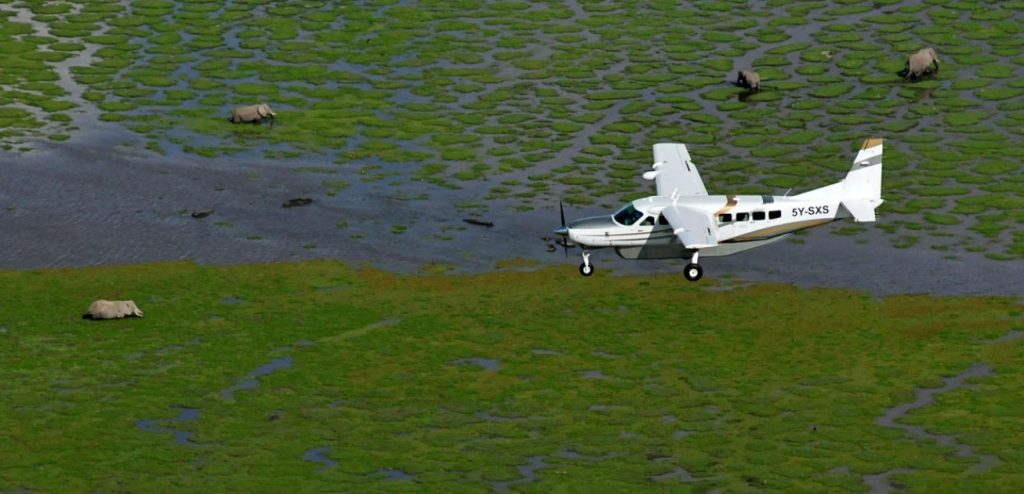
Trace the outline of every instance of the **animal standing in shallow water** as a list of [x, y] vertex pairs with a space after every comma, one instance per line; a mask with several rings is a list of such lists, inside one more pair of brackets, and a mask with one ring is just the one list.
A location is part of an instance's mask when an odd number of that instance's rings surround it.
[[[932, 47], [922, 49], [911, 55], [906, 64], [904, 69], [898, 74], [906, 79], [917, 79], [923, 76], [928, 75], [939, 70], [939, 62], [936, 52]], [[934, 68], [931, 67], [934, 63]]]
[[745, 87], [753, 91], [759, 91], [760, 79], [760, 75], [752, 70], [741, 70], [738, 72], [736, 84], [738, 86]]
[[118, 319], [128, 317], [142, 317], [143, 313], [132, 300], [120, 301], [101, 300], [93, 301], [86, 313], [81, 317], [84, 319], [101, 320], [108, 319]]
[[263, 103], [256, 105], [251, 105], [239, 107], [233, 110], [229, 119], [232, 123], [259, 123], [268, 118], [273, 119], [276, 117], [276, 113], [272, 111], [268, 104]]

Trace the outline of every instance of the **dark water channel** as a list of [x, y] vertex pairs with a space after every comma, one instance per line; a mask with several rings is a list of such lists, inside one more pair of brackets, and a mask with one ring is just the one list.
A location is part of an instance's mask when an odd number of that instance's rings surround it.
[[175, 407], [179, 412], [177, 416], [170, 418], [139, 419], [136, 423], [137, 427], [141, 430], [147, 432], [171, 434], [176, 444], [193, 446], [198, 445], [193, 439], [194, 432], [169, 427], [169, 425], [195, 421], [200, 417], [200, 412], [198, 408]]
[[293, 358], [290, 356], [275, 359], [259, 367], [248, 374], [247, 377], [236, 384], [223, 389], [220, 393], [221, 399], [227, 401], [234, 401], [234, 396], [235, 392], [243, 390], [251, 390], [256, 389], [259, 385], [259, 378], [283, 369], [290, 368], [293, 363]]
[[318, 447], [307, 450], [303, 453], [302, 458], [305, 461], [317, 463], [323, 465], [316, 471], [323, 472], [337, 465], [337, 461], [327, 456], [332, 450], [328, 447]]
[[[914, 400], [891, 407], [875, 420], [877, 424], [883, 427], [903, 430], [906, 435], [914, 439], [934, 442], [953, 449], [953, 455], [962, 458], [973, 458], [978, 462], [969, 469], [969, 473], [978, 473], [987, 471], [1001, 462], [995, 455], [976, 452], [972, 446], [959, 442], [954, 435], [935, 434], [920, 426], [905, 424], [899, 421], [913, 411], [933, 404], [937, 395], [956, 390], [964, 386], [969, 379], [991, 376], [994, 370], [989, 364], [979, 363], [971, 366], [958, 374], [944, 379], [943, 385], [932, 388], [916, 388]], [[888, 479], [891, 475], [913, 472], [910, 468], [897, 468], [882, 473], [862, 476], [863, 482], [870, 488], [870, 492], [877, 494], [888, 493], [902, 487], [893, 483]], [[1019, 339], [1024, 331], [1012, 330], [1008, 334], [987, 343], [1002, 343]]]

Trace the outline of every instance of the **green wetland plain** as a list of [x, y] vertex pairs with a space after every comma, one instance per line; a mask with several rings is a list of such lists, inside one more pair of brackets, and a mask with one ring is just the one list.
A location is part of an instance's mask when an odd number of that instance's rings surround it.
[[[294, 164], [296, 172], [322, 175], [322, 194], [337, 194], [354, 183], [385, 182], [395, 198], [428, 204], [437, 188], [483, 191], [456, 204], [462, 211], [553, 208], [559, 196], [571, 205], [613, 207], [651, 191], [639, 177], [655, 141], [687, 142], [710, 190], [725, 193], [777, 193], [807, 190], [836, 180], [865, 136], [886, 137], [884, 221], [877, 223], [895, 247], [925, 246], [957, 257], [970, 252], [1001, 260], [1020, 260], [1024, 252], [1024, 178], [1019, 141], [1024, 131], [1023, 41], [1024, 3], [956, 1], [695, 2], [682, 8], [675, 2], [377, 2], [362, 4], [309, 1], [77, 0], [0, 4], [0, 140], [7, 151], [24, 154], [41, 145], [35, 140], [74, 141], [77, 134], [111, 125], [141, 139], [140, 151], [186, 161], [263, 160]], [[924, 46], [935, 46], [942, 64], [937, 76], [908, 84], [897, 75], [910, 53]], [[228, 126], [224, 120], [232, 106], [266, 100], [279, 112], [275, 126]], [[727, 82], [748, 65], [761, 73], [765, 90], [748, 97]], [[834, 233], [856, 235], [865, 227], [844, 226]]]
[[[578, 277], [573, 267], [468, 275], [399, 275], [322, 260], [305, 263], [217, 266], [176, 263], [0, 273], [4, 306], [0, 321], [0, 491], [5, 492], [371, 492], [621, 492], [641, 490], [695, 492], [858, 492], [900, 486], [910, 492], [1012, 492], [1024, 481], [1021, 433], [1024, 359], [1024, 307], [1012, 298], [879, 297], [847, 290], [681, 282], [677, 275]], [[146, 313], [142, 319], [96, 322], [79, 319], [87, 303], [98, 294], [133, 298]], [[907, 407], [889, 426], [880, 423], [890, 408]], [[924, 390], [935, 401], [910, 407]]]
[[[1024, 1], [588, 2], [75, 0], [0, 2], [0, 235], [0, 268], [0, 289], [0, 493], [53, 492], [1016, 492], [1023, 483], [1024, 318], [1017, 278], [1024, 253], [1024, 82]], [[894, 275], [943, 281], [928, 293], [995, 293], [1015, 296], [952, 297], [750, 283], [729, 274], [726, 262], [696, 285], [675, 274], [577, 276], [574, 265], [544, 266], [511, 239], [508, 247], [464, 225], [463, 216], [495, 219], [495, 231], [538, 239], [549, 232], [560, 197], [573, 213], [605, 209], [652, 192], [642, 179], [654, 142], [686, 142], [711, 192], [752, 194], [807, 190], [838, 180], [865, 136], [885, 137], [883, 204], [876, 224], [839, 223], [822, 232], [855, 252], [918, 254], [939, 264], [916, 264]], [[134, 299], [146, 314], [142, 319], [94, 322], [79, 317], [96, 298]], [[328, 243], [355, 245], [365, 257], [230, 265], [144, 261], [198, 258], [217, 247], [238, 263], [326, 256], [339, 251]], [[934, 46], [942, 63], [938, 74], [910, 83], [895, 75], [911, 52]], [[273, 125], [232, 125], [225, 121], [231, 107], [266, 100], [279, 115]], [[762, 250], [776, 280], [797, 268], [782, 252], [823, 241], [814, 235]], [[466, 254], [443, 255], [458, 244], [502, 259], [491, 269], [465, 274]], [[763, 90], [750, 95], [728, 81], [748, 65], [762, 74]], [[827, 265], [869, 286], [881, 263]], [[963, 272], [982, 265], [1007, 277], [976, 290]], [[422, 251], [420, 269], [388, 272], [403, 250]], [[317, 202], [294, 210], [279, 205], [298, 190]], [[207, 220], [189, 218], [189, 210], [217, 203]], [[826, 268], [809, 286], [829, 286]]]

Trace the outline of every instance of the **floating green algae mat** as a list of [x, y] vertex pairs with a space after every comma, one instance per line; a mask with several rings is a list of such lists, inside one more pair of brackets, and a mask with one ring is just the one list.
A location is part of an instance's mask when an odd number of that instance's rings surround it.
[[[1021, 484], [1024, 339], [1017, 339], [1024, 324], [1020, 302], [997, 298], [878, 297], [846, 290], [806, 290], [780, 285], [689, 284], [674, 276], [580, 278], [571, 267], [465, 276], [401, 276], [322, 262], [216, 267], [186, 263], [0, 273], [4, 306], [0, 316], [0, 432], [0, 490], [145, 492], [327, 490], [465, 492], [500, 490], [556, 491], [723, 490], [731, 492], [864, 491], [862, 476], [907, 469], [891, 478], [914, 492], [1005, 491]], [[947, 436], [999, 461], [979, 469], [980, 457], [955, 457], [954, 448], [876, 424], [887, 408], [914, 401], [915, 388], [933, 388], [976, 364], [990, 365], [994, 372], [936, 397], [936, 403], [912, 411], [901, 421]], [[79, 319], [91, 299], [133, 298], [146, 313], [143, 319], [96, 322]], [[687, 481], [660, 476], [681, 469], [693, 478]], [[537, 466], [530, 479], [522, 471]]]
[[[778, 165], [809, 164], [799, 186], [811, 188], [835, 181], [863, 138], [875, 135], [887, 138], [885, 199], [899, 201], [927, 179], [970, 184], [973, 192], [983, 183], [1020, 180], [1019, 169], [980, 174], [975, 166], [988, 161], [1020, 162], [1021, 151], [1010, 143], [1024, 135], [1020, 113], [1021, 82], [1012, 77], [1020, 68], [1021, 2], [933, 2], [911, 6], [869, 1], [771, 4], [762, 9], [741, 9], [727, 2], [649, 2], [614, 4], [583, 2], [510, 2], [467, 4], [431, 1], [351, 5], [325, 1], [232, 1], [221, 4], [191, 0], [117, 2], [85, 0], [74, 2], [22, 2], [0, 7], [0, 141], [20, 149], [34, 138], [67, 139], [88, 124], [70, 116], [95, 107], [101, 121], [119, 125], [147, 139], [147, 149], [214, 159], [255, 149], [266, 157], [304, 156], [358, 168], [370, 162], [392, 169], [399, 181], [416, 182], [424, 169], [443, 161], [446, 169], [431, 172], [431, 183], [446, 187], [497, 188], [487, 196], [521, 209], [552, 206], [559, 195], [578, 204], [612, 205], [624, 196], [637, 197], [652, 190], [639, 176], [650, 160], [650, 145], [661, 140], [686, 142], [713, 192], [729, 193], [783, 193], [794, 177], [774, 174]], [[224, 121], [232, 106], [268, 100], [280, 115], [275, 126], [241, 129]], [[909, 83], [896, 75], [911, 52], [934, 45], [942, 62], [941, 71], [927, 79]], [[934, 214], [959, 216], [960, 222], [943, 225], [947, 232], [977, 241], [975, 216], [948, 203]], [[728, 82], [746, 65], [762, 73], [764, 90], [748, 96]], [[961, 177], [937, 176], [930, 167], [936, 156], [956, 158]], [[590, 145], [608, 147], [610, 154], [585, 157], [593, 168], [565, 170]], [[1020, 259], [1009, 238], [987, 242], [989, 251]], [[531, 189], [526, 176], [547, 176], [544, 198]], [[902, 213], [882, 207], [879, 220], [904, 219]], [[740, 173], [728, 173], [736, 162], [752, 163]], [[1019, 199], [1020, 191], [1001, 191], [1007, 201]], [[188, 136], [201, 137], [205, 145], [188, 145]], [[815, 145], [841, 143], [826, 150]]]

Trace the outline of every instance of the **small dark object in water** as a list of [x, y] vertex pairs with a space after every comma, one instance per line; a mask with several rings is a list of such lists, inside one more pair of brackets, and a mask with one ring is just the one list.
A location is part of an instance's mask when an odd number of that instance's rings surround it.
[[204, 218], [209, 216], [214, 213], [215, 210], [211, 208], [212, 209], [206, 209], [194, 211], [191, 213], [191, 217], [196, 218]]
[[549, 243], [548, 245], [547, 243], [547, 251], [549, 252], [553, 252], [557, 251], [557, 249], [554, 244]]
[[464, 218], [463, 221], [470, 224], [488, 227], [492, 227], [494, 226], [493, 222], [487, 221], [471, 218]]
[[294, 198], [290, 199], [283, 203], [282, 207], [289, 208], [298, 206], [307, 205], [313, 202], [312, 198], [304, 197], [299, 198]]

